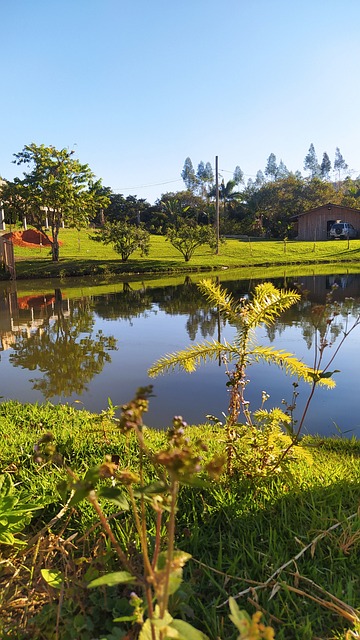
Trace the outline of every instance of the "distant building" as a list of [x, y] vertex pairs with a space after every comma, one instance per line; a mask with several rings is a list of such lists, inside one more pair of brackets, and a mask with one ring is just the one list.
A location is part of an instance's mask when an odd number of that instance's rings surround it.
[[331, 203], [326, 204], [304, 212], [292, 218], [295, 222], [297, 226], [297, 232], [296, 236], [298, 240], [311, 241], [325, 240], [329, 238], [329, 231], [332, 225], [338, 221], [347, 222], [351, 223], [358, 233], [360, 238], [360, 210]]

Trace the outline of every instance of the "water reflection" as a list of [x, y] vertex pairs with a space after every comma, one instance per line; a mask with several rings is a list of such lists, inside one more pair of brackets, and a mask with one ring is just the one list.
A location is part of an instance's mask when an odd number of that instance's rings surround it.
[[[141, 282], [126, 282], [109, 285], [105, 291], [89, 286], [83, 291], [78, 287], [73, 293], [68, 283], [65, 291], [58, 288], [34, 295], [18, 294], [14, 282], [0, 288], [0, 353], [1, 393], [3, 398], [16, 398], [22, 401], [81, 401], [88, 410], [99, 412], [106, 407], [108, 396], [117, 404], [128, 401], [138, 386], [150, 383], [145, 371], [162, 355], [184, 348], [191, 342], [204, 339], [232, 340], [236, 330], [221, 319], [217, 309], [208, 304], [191, 278], [187, 275], [182, 284], [161, 284]], [[326, 317], [322, 313], [329, 291], [338, 305], [338, 314], [331, 326], [329, 351], [342, 336], [352, 319], [360, 313], [360, 277], [352, 274], [336, 275], [272, 279], [276, 287], [300, 287], [305, 293], [299, 305], [289, 309], [269, 328], [263, 327], [258, 333], [259, 343], [276, 343], [277, 348], [292, 352], [312, 366], [316, 331], [326, 329]], [[216, 362], [191, 375], [179, 374], [166, 376], [155, 380], [156, 398], [152, 401], [147, 423], [153, 426], [167, 426], [174, 414], [183, 413], [188, 422], [202, 422], [208, 412], [218, 416], [227, 411], [228, 397], [224, 370]], [[342, 370], [336, 391], [320, 391], [307, 425], [308, 430], [324, 432], [332, 428], [335, 422], [342, 430], [349, 426], [359, 433], [356, 397], [357, 364], [360, 360], [360, 341], [352, 335], [335, 365]], [[259, 407], [262, 389], [271, 394], [271, 406], [280, 406], [282, 398], [291, 396], [291, 381], [285, 379], [283, 374], [267, 366], [256, 365], [250, 372], [249, 399], [253, 410]], [[244, 280], [225, 280], [225, 274], [221, 284], [236, 298], [251, 295], [252, 288], [260, 281]], [[338, 398], [351, 414], [351, 420], [342, 412]], [[302, 389], [304, 403], [307, 391]]]
[[128, 320], [131, 324], [134, 319], [141, 316], [146, 317], [156, 307], [169, 316], [187, 315], [186, 328], [190, 340], [194, 341], [198, 330], [204, 338], [213, 336], [218, 326], [218, 312], [207, 303], [196, 285], [189, 276], [186, 276], [182, 285], [162, 287], [154, 287], [148, 290], [145, 284], [140, 288], [133, 288], [132, 283], [126, 282], [122, 284], [122, 291], [96, 296], [92, 296], [93, 308], [97, 315], [105, 320], [116, 319]]
[[1, 349], [12, 347], [9, 359], [11, 365], [32, 371], [39, 370], [43, 375], [39, 378], [30, 378], [34, 390], [40, 391], [45, 399], [51, 399], [57, 396], [68, 397], [74, 393], [81, 395], [93, 377], [101, 372], [105, 364], [112, 361], [108, 352], [116, 348], [116, 341], [113, 337], [103, 335], [101, 329], [94, 334], [94, 316], [88, 300], [79, 300], [74, 303], [67, 299], [63, 300], [61, 289], [55, 289], [54, 294], [18, 298], [13, 290], [6, 296], [2, 311], [7, 309], [8, 313], [2, 314], [9, 329], [1, 335]]

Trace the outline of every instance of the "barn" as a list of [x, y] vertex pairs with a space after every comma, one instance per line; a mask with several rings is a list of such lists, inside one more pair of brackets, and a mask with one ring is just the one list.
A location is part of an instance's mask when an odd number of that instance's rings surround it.
[[338, 221], [347, 222], [353, 225], [358, 232], [360, 238], [360, 210], [353, 208], [330, 203], [326, 204], [304, 212], [292, 218], [297, 226], [297, 240], [310, 241], [325, 240], [329, 238], [329, 231], [333, 223]]

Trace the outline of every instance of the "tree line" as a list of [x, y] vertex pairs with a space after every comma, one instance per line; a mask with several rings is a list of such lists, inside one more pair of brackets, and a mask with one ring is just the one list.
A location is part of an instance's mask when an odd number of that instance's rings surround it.
[[[76, 159], [73, 150], [57, 148], [33, 143], [14, 155], [14, 164], [24, 167], [23, 177], [1, 183], [1, 198], [7, 224], [15, 224], [24, 219], [50, 239], [53, 260], [59, 260], [59, 230], [64, 225], [78, 229], [91, 225], [99, 229], [93, 238], [106, 243], [111, 243], [125, 262], [137, 247], [146, 255], [149, 249], [149, 234], [164, 234], [188, 262], [197, 246], [207, 243], [214, 245], [215, 202], [216, 198], [215, 176], [210, 162], [200, 161], [196, 171], [190, 158], [186, 158], [181, 174], [185, 188], [181, 191], [164, 193], [153, 205], [134, 195], [125, 196], [114, 192], [95, 177], [89, 166]], [[298, 171], [289, 171], [283, 161], [278, 162], [274, 153], [270, 153], [263, 171], [259, 170], [254, 178], [250, 178], [245, 182], [243, 170], [237, 165], [230, 180], [222, 179], [219, 188], [220, 212], [220, 231], [222, 235], [242, 235], [278, 238], [293, 237], [293, 218], [300, 213], [328, 202], [358, 208], [360, 193], [360, 177], [352, 179], [347, 164], [337, 146], [333, 164], [325, 151], [319, 163], [313, 143], [304, 159], [305, 177]]]

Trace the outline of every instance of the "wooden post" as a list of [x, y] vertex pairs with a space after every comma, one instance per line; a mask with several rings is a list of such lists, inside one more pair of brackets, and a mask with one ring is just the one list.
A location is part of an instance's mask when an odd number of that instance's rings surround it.
[[0, 206], [0, 231], [5, 231], [6, 229], [5, 219], [4, 215], [3, 204], [1, 201]]
[[216, 213], [215, 217], [216, 233], [216, 255], [219, 255], [219, 242], [220, 234], [219, 229], [220, 225], [219, 214], [219, 187], [218, 164], [218, 156], [216, 156], [215, 159], [215, 164], [216, 196]]

